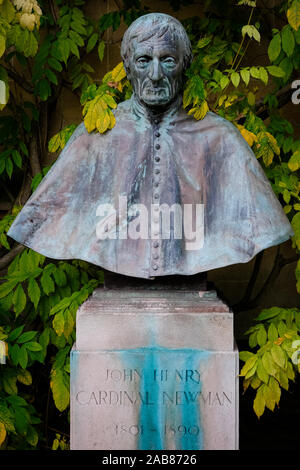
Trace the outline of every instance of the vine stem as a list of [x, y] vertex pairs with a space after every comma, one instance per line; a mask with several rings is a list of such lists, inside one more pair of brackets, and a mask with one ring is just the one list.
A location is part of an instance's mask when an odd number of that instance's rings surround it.
[[[241, 42], [239, 46], [239, 48], [237, 52], [233, 62], [232, 65], [232, 69], [233, 69], [240, 52], [242, 47], [245, 40], [245, 35], [244, 35]], [[253, 15], [254, 9], [254, 7], [252, 7], [249, 17], [248, 21], [247, 26], [249, 25]]]
[[[237, 51], [232, 64], [231, 67], [231, 69], [233, 69], [236, 62], [240, 53], [240, 52], [245, 40], [245, 35], [244, 35], [239, 46], [238, 51]], [[216, 107], [221, 95], [222, 94], [223, 94], [228, 87], [230, 82], [230, 80], [227, 85], [225, 87], [221, 92], [217, 98], [215, 104]], [[250, 42], [251, 41], [249, 41], [243, 53], [241, 58], [240, 58], [236, 67], [234, 70], [236, 71], [247, 49]], [[252, 7], [248, 20], [247, 26], [249, 25], [253, 15], [254, 9], [254, 7]]]

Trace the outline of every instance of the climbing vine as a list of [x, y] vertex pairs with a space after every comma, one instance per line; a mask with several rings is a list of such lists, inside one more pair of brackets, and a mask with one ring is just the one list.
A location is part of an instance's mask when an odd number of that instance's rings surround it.
[[[0, 222], [1, 269], [0, 300], [0, 344], [6, 344], [5, 364], [2, 350], [0, 369], [0, 447], [9, 449], [40, 448], [66, 449], [69, 444], [63, 430], [56, 429], [56, 422], [68, 422], [69, 390], [69, 354], [75, 339], [75, 315], [78, 308], [103, 280], [102, 270], [79, 260], [54, 262], [12, 241], [6, 234], [15, 217], [50, 168], [42, 165], [43, 157], [48, 151], [56, 153], [62, 150], [76, 127], [76, 123], [70, 123], [53, 136], [49, 136], [49, 118], [65, 87], [79, 98], [84, 122], [88, 132], [107, 132], [115, 125], [114, 110], [118, 103], [130, 97], [132, 91], [121, 61], [99, 81], [90, 60], [92, 54], [103, 62], [108, 44], [106, 32], [117, 30], [152, 9], [138, 0], [115, 1], [116, 9], [96, 19], [86, 13], [85, 2], [80, 0], [0, 0], [0, 177], [8, 207]], [[300, 64], [300, 0], [281, 1], [273, 8], [257, 7], [255, 0], [242, 0], [237, 3], [229, 1], [224, 3], [208, 1], [203, 6], [203, 14], [182, 21], [192, 41], [194, 59], [186, 75], [183, 106], [196, 119], [203, 119], [209, 110], [219, 114], [235, 124], [260, 161], [284, 210], [291, 222], [295, 233], [293, 240], [294, 258], [286, 259], [278, 252], [267, 283], [271, 282], [288, 262], [296, 262], [295, 283], [300, 293], [300, 187], [299, 180], [300, 158], [300, 140], [295, 138], [292, 124], [282, 113], [282, 107], [293, 99], [293, 84], [298, 77]], [[276, 307], [263, 309], [249, 331], [249, 351], [240, 352], [244, 391], [249, 387], [255, 390], [254, 411], [259, 418], [267, 408], [273, 411], [279, 403], [282, 389], [287, 389], [299, 371], [298, 355], [300, 332], [300, 310]], [[263, 257], [258, 254], [244, 298], [232, 308], [236, 313], [259, 304], [261, 292], [254, 296], [253, 289]], [[264, 65], [247, 62], [247, 50], [257, 44], [265, 53]], [[193, 1], [177, 1], [164, 2], [173, 8], [175, 15]], [[270, 25], [270, 15], [275, 18], [274, 27]]]

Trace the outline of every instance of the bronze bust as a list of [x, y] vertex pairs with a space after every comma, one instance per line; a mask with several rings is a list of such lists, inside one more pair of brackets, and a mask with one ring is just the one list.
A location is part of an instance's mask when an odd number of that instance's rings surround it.
[[133, 96], [115, 109], [116, 126], [104, 134], [88, 133], [83, 123], [79, 125], [57, 160], [16, 219], [8, 234], [17, 241], [48, 257], [56, 259], [83, 259], [113, 272], [141, 278], [171, 275], [191, 275], [227, 265], [246, 262], [253, 258], [259, 251], [287, 240], [293, 233], [287, 218], [254, 154], [235, 126], [213, 112], [208, 112], [203, 120], [197, 121], [182, 109], [183, 75], [192, 58], [190, 42], [181, 23], [168, 15], [157, 13], [140, 17], [127, 30], [123, 39], [121, 52], [126, 71], [133, 88]]

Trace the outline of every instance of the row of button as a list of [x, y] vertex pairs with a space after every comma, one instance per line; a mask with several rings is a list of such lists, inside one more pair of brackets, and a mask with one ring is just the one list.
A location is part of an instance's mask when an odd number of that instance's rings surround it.
[[[160, 163], [160, 156], [157, 154], [155, 154], [154, 159], [156, 165], [154, 169], [153, 185], [155, 189], [159, 187], [160, 181], [159, 177], [160, 173], [160, 169], [156, 166]], [[155, 250], [153, 254], [152, 253], [152, 258], [154, 261], [158, 261], [160, 256], [159, 255], [159, 249], [160, 245], [158, 241], [154, 241], [152, 245]], [[154, 230], [153, 235], [158, 237], [159, 233], [159, 216], [154, 215], [153, 220], [154, 224]], [[154, 192], [154, 200], [155, 204], [157, 204], [160, 196], [158, 192]], [[152, 263], [152, 270], [157, 271], [159, 267], [157, 263]], [[155, 143], [154, 148], [158, 152], [162, 146], [158, 143]], [[157, 139], [160, 137], [160, 133], [157, 129], [154, 133], [154, 135]], [[158, 205], [154, 206], [154, 211], [158, 211], [159, 209]], [[159, 124], [159, 120], [157, 119], [153, 121], [157, 125]]]

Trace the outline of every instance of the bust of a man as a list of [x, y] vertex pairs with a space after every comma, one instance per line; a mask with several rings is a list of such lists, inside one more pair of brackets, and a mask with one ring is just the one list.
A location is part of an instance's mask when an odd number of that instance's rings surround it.
[[143, 278], [180, 274], [191, 275], [231, 264], [247, 262], [261, 250], [285, 241], [294, 233], [264, 173], [251, 149], [234, 125], [212, 112], [208, 112], [203, 120], [197, 121], [182, 108], [183, 77], [192, 57], [190, 41], [181, 23], [168, 15], [158, 13], [141, 16], [127, 30], [123, 39], [121, 53], [126, 71], [133, 88], [133, 97], [118, 106], [115, 112], [116, 125], [104, 134], [88, 133], [83, 123], [78, 126], [62, 153], [16, 219], [8, 234], [19, 242], [48, 257], [58, 259], [83, 259], [116, 273]]

